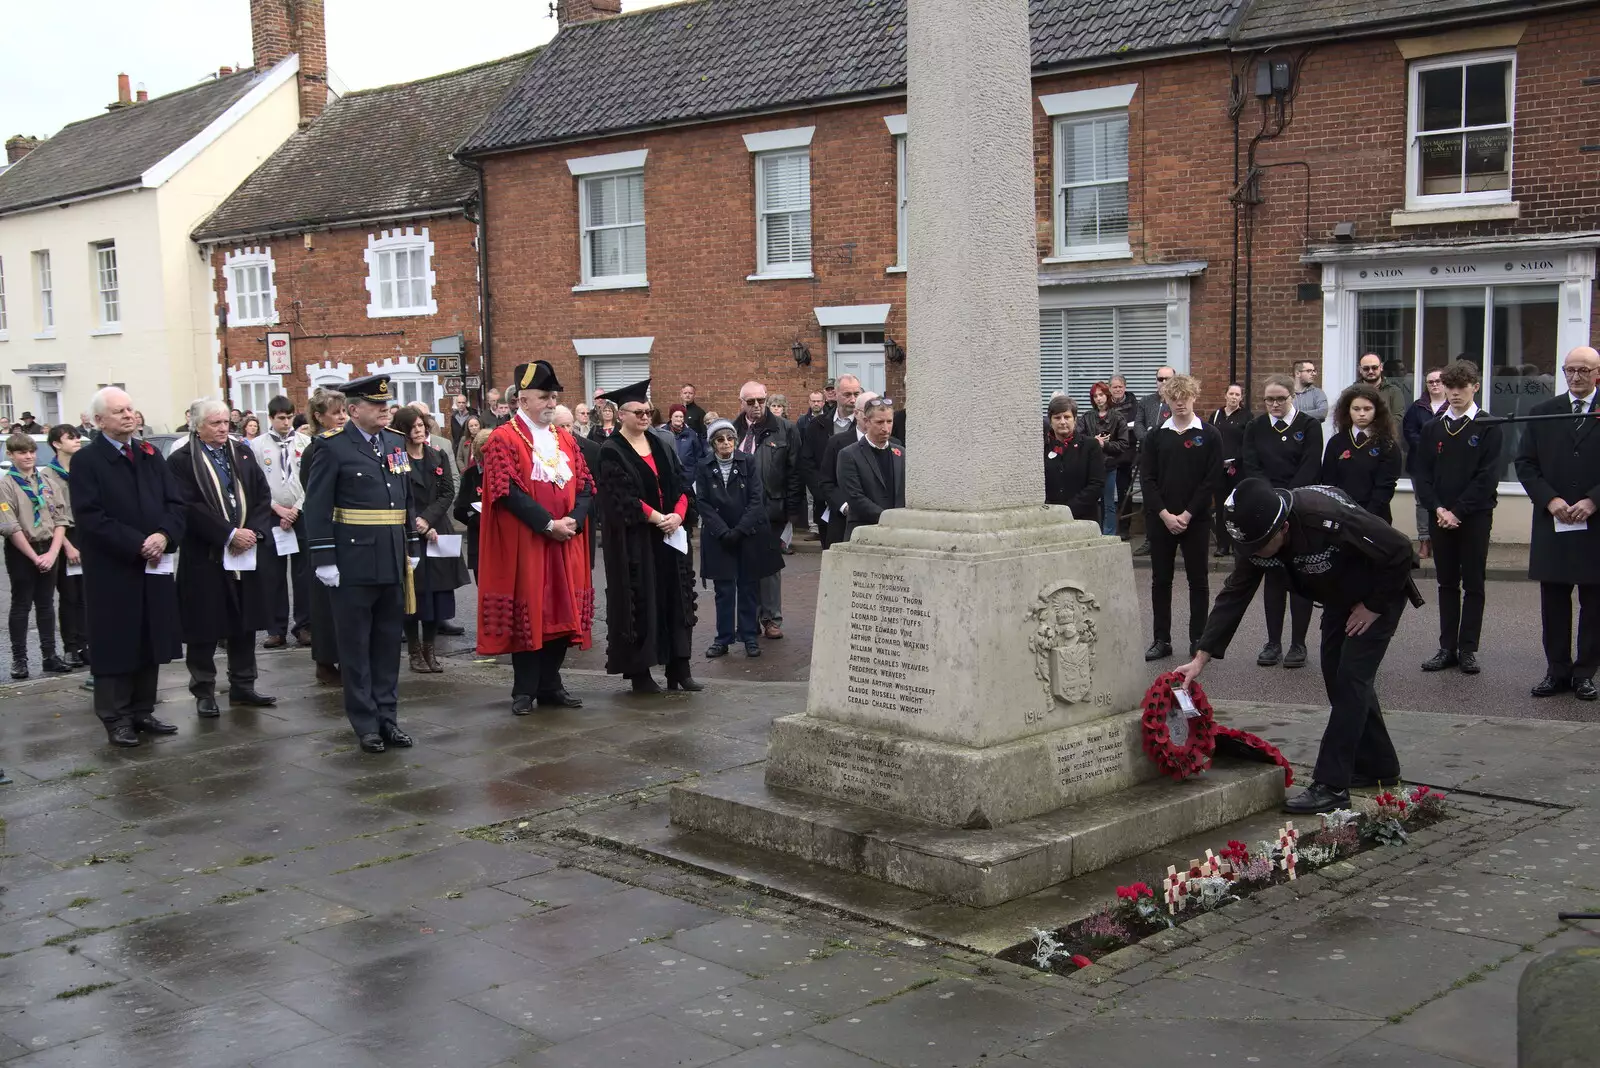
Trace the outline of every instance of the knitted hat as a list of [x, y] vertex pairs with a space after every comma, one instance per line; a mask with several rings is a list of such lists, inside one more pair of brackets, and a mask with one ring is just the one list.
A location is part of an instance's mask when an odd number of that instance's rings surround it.
[[737, 431], [731, 420], [720, 418], [711, 423], [707, 428], [706, 435], [706, 440], [709, 442], [719, 430], [725, 429], [732, 433], [737, 437]]

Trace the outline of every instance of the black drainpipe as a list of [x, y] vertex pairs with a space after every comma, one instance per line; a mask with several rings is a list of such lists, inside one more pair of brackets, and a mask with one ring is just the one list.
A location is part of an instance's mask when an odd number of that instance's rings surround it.
[[[480, 346], [480, 400], [494, 384], [492, 357], [492, 305], [489, 276], [487, 210], [487, 189], [485, 169], [480, 163], [469, 159], [460, 159], [462, 164], [476, 171], [478, 175], [478, 192], [476, 208], [478, 232], [479, 281], [482, 336]], [[467, 215], [472, 220], [472, 208], [469, 204]]]

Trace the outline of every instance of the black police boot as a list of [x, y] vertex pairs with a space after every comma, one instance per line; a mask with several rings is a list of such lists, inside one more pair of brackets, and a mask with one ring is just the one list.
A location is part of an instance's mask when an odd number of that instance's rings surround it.
[[1424, 672], [1438, 672], [1458, 665], [1459, 661], [1455, 653], [1440, 648], [1435, 655], [1423, 663], [1421, 667]]

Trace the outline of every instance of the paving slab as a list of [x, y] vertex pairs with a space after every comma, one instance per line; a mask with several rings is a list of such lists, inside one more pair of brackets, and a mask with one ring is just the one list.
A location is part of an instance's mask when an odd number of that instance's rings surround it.
[[392, 854], [391, 860], [341, 872], [305, 884], [305, 888], [326, 897], [367, 910], [404, 906], [417, 898], [503, 882], [546, 871], [555, 866], [555, 862], [535, 854], [478, 841], [458, 841], [443, 848], [419, 852], [414, 855]]
[[699, 957], [758, 976], [767, 975], [809, 963], [813, 957], [827, 950], [827, 941], [798, 930], [791, 930], [741, 917], [731, 917], [685, 931], [681, 931], [668, 940], [670, 944]]
[[1367, 1037], [1352, 1043], [1323, 1060], [1314, 1062], [1317, 1068], [1467, 1068], [1466, 1062], [1392, 1043], [1377, 1037]]
[[1131, 1017], [1153, 1019], [1315, 1020], [1382, 1020], [1362, 1013], [1321, 1002], [1184, 972], [1181, 978], [1155, 978], [1114, 999], [1100, 1010], [1109, 1018]]
[[748, 976], [659, 944], [640, 945], [539, 977], [510, 982], [462, 999], [468, 1004], [557, 1044], [585, 1034], [609, 1028], [640, 1016], [667, 1011], [680, 1004], [741, 985]]
[[1015, 993], [965, 978], [939, 981], [884, 1003], [857, 1009], [811, 1029], [807, 1034], [898, 1068], [917, 1068], [929, 1064], [967, 1065], [1059, 1034], [1065, 1039], [1076, 1025], [1071, 1016], [1050, 1010]]
[[743, 1048], [765, 1045], [795, 1032], [802, 1031], [821, 1021], [817, 1015], [807, 1010], [775, 998], [764, 996], [742, 987], [735, 987], [662, 1012], [666, 1017], [681, 1025], [701, 1031]]
[[629, 885], [576, 868], [567, 867], [548, 870], [538, 874], [498, 884], [497, 889], [517, 896], [542, 907], [558, 907], [595, 900], [606, 895], [620, 893], [629, 889]]
[[1397, 1024], [1384, 1028], [1375, 1036], [1391, 1043], [1451, 1058], [1481, 1068], [1517, 1068], [1517, 987], [1512, 983], [1479, 981], [1471, 982], [1420, 1008]]
[[303, 1046], [256, 1062], [256, 1068], [485, 1068], [512, 1058], [521, 1060], [546, 1046], [539, 1038], [458, 1002], [445, 1002], [437, 1007], [398, 1018], [387, 1019], [383, 1024]]
[[149, 978], [194, 1003], [207, 1003], [232, 997], [250, 990], [284, 984], [293, 980], [335, 970], [339, 966], [332, 960], [290, 942], [274, 942], [266, 946], [213, 956], [203, 956], [151, 972]]
[[1022, 1064], [1058, 1066], [1062, 1068], [1152, 1068], [1162, 1065], [1229, 1062], [1269, 1068], [1300, 1068], [1334, 1052], [1372, 1031], [1376, 1024], [1362, 1021], [1092, 1020], [1046, 1040], [1019, 1049]]
[[1558, 911], [1579, 909], [1600, 898], [1600, 894], [1523, 878], [1466, 870], [1436, 872], [1425, 869], [1405, 885], [1382, 893], [1358, 895], [1349, 911], [1436, 928], [1440, 930], [1497, 939], [1518, 946], [1543, 939], [1559, 930]]
[[746, 985], [752, 992], [790, 1002], [828, 1018], [857, 1009], [881, 998], [888, 998], [914, 986], [935, 980], [940, 976], [935, 972], [897, 959], [877, 956], [852, 950], [845, 950]]
[[39, 1000], [18, 1011], [0, 1014], [0, 1033], [33, 1050], [38, 1050], [99, 1034], [118, 1031], [191, 1007], [191, 1002], [147, 980], [131, 980], [63, 999], [56, 995]]
[[717, 1063], [716, 1068], [881, 1068], [879, 1062], [867, 1060], [840, 1048], [804, 1037], [797, 1037], [780, 1040], [748, 1050]]
[[551, 967], [566, 967], [635, 945], [666, 939], [678, 932], [718, 921], [722, 914], [639, 886], [592, 901], [587, 901], [501, 924], [480, 932], [484, 938]]
[[671, 1065], [677, 1068], [698, 1068], [739, 1052], [739, 1046], [653, 1015], [636, 1018], [601, 1031], [586, 1034], [521, 1059], [528, 1068], [611, 1068], [616, 1065], [643, 1068]]

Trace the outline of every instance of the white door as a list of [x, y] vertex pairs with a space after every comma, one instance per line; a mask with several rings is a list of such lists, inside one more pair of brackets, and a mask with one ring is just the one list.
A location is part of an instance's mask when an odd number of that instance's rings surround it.
[[40, 393], [41, 403], [41, 424], [47, 427], [53, 426], [61, 422], [60, 392], [45, 391]]
[[863, 390], [881, 395], [886, 388], [884, 330], [834, 330], [829, 333], [829, 376], [835, 378], [846, 374], [856, 376], [862, 384]]

